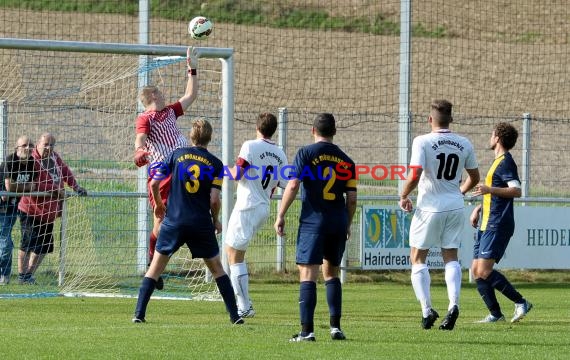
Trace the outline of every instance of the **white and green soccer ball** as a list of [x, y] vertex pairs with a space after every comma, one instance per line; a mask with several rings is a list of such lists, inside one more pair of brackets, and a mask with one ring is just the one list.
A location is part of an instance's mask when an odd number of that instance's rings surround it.
[[206, 39], [212, 32], [213, 28], [213, 24], [208, 18], [201, 16], [197, 16], [190, 21], [188, 27], [188, 31], [190, 35], [193, 39], [200, 40]]

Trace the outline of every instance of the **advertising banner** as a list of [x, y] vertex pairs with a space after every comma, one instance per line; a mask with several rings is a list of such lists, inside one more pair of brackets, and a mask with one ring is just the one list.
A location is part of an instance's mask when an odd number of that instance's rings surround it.
[[[505, 255], [497, 266], [501, 268], [532, 269], [570, 269], [570, 208], [540, 207], [529, 207], [515, 206], [515, 233], [511, 239]], [[406, 213], [396, 206], [388, 207], [364, 206], [361, 216], [361, 263], [362, 269], [369, 270], [392, 269], [407, 269], [411, 268], [409, 241], [409, 229], [413, 213]], [[473, 253], [473, 242], [477, 235], [477, 229], [473, 228], [469, 222], [469, 218], [474, 206], [466, 206], [465, 211], [465, 223], [459, 255], [459, 262], [463, 268], [470, 268]], [[443, 264], [440, 249], [431, 249], [428, 254], [427, 263], [430, 268], [443, 268]]]

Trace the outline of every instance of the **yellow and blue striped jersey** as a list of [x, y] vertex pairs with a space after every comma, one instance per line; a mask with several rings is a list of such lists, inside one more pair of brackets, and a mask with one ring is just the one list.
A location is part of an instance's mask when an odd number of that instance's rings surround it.
[[[514, 227], [513, 198], [504, 198], [488, 194], [483, 195], [482, 216], [480, 231], [491, 230], [497, 230], [500, 226], [510, 227]], [[513, 159], [511, 154], [507, 152], [494, 160], [485, 178], [485, 185], [492, 187], [504, 188], [508, 187], [508, 182], [513, 180], [520, 181], [518, 175], [517, 166]]]

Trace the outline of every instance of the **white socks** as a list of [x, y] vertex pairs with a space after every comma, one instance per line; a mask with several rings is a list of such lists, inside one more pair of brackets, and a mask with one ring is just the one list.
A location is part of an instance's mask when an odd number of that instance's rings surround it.
[[250, 303], [248, 286], [249, 284], [249, 277], [246, 264], [245, 262], [241, 263], [230, 265], [230, 271], [231, 275], [230, 277], [233, 288], [236, 295], [238, 310], [243, 311], [248, 310], [251, 304]]
[[461, 269], [460, 265], [458, 261], [450, 261], [445, 266], [445, 280], [446, 282], [449, 301], [449, 305], [448, 310], [451, 310], [453, 306], [457, 305], [458, 307], [461, 285]]
[[419, 300], [422, 308], [422, 313], [424, 318], [427, 317], [431, 308], [431, 304], [430, 285], [431, 281], [429, 272], [426, 264], [416, 264], [412, 265], [411, 278], [412, 285], [417, 299]]

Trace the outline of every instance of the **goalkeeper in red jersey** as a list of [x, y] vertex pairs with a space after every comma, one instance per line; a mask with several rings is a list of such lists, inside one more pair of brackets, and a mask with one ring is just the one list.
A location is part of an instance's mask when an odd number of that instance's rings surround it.
[[[187, 67], [188, 79], [184, 95], [175, 103], [167, 105], [162, 91], [156, 86], [145, 86], [140, 90], [139, 98], [145, 109], [144, 113], [139, 114], [136, 120], [136, 132], [134, 162], [139, 167], [164, 161], [172, 151], [178, 148], [189, 146], [188, 141], [182, 134], [176, 123], [177, 118], [183, 115], [185, 110], [193, 103], [197, 96], [198, 92], [197, 67], [197, 55], [193, 48], [189, 47], [187, 53]], [[149, 241], [149, 264], [152, 260], [161, 223], [160, 218], [154, 217], [153, 229]], [[162, 198], [167, 200], [170, 187], [170, 176], [160, 182], [160, 189]], [[154, 210], [155, 204], [149, 188], [149, 202]], [[157, 288], [162, 289], [162, 280]], [[151, 175], [147, 181], [150, 183]]]

